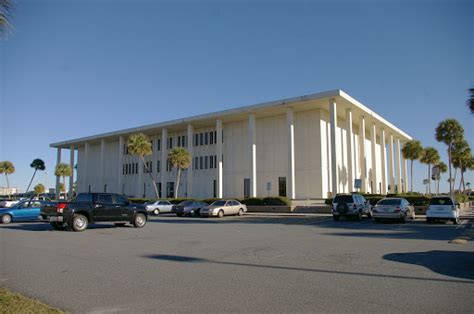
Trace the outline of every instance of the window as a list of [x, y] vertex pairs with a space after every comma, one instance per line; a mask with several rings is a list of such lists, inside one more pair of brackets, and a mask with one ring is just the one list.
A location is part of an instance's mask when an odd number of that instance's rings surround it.
[[167, 148], [170, 149], [174, 148], [173, 147], [173, 139], [174, 138], [170, 137], [168, 139], [168, 144]]
[[171, 198], [174, 197], [174, 182], [167, 182], [167, 188], [166, 192], [167, 198]]
[[181, 136], [178, 136], [178, 147], [181, 147]]
[[161, 151], [161, 139], [157, 139], [157, 150], [160, 151]]
[[200, 169], [203, 169], [203, 158], [201, 155], [200, 160]]
[[138, 174], [138, 163], [135, 163], [135, 174]]
[[114, 204], [122, 205], [126, 205], [127, 201], [123, 196], [119, 195], [112, 195], [114, 196], [113, 198]]
[[125, 164], [123, 164], [123, 168], [122, 171], [123, 169], [122, 173], [124, 176], [125, 172]]
[[205, 156], [205, 169], [208, 169], [208, 161], [209, 157], [207, 156]]
[[217, 196], [217, 181], [215, 180], [213, 180], [213, 197], [216, 198]]
[[101, 203], [112, 203], [112, 195], [110, 194], [98, 194], [98, 202]]
[[245, 178], [244, 181], [244, 198], [249, 198], [250, 196], [250, 180], [249, 178]]
[[217, 143], [217, 131], [214, 131], [214, 143]]
[[198, 169], [198, 157], [196, 157], [195, 156], [193, 165], [194, 169]]
[[214, 132], [211, 131], [209, 135], [210, 135], [210, 143], [211, 145], [214, 144]]
[[279, 196], [284, 197], [286, 197], [286, 177], [280, 177], [278, 178], [279, 186]]
[[209, 134], [207, 131], [205, 134], [205, 145], [208, 145]]
[[161, 182], [159, 182], [157, 183], [159, 198], [163, 197], [162, 196], [162, 187]]
[[157, 160], [157, 172], [160, 173], [161, 169], [160, 160]]
[[204, 134], [202, 133], [200, 133], [200, 145], [204, 145]]
[[92, 203], [93, 201], [92, 197], [93, 195], [94, 194], [86, 193], [80, 193], [76, 198], [75, 202], [88, 202]]
[[196, 132], [195, 137], [195, 141], [194, 146], [198, 146], [199, 144], [199, 136]]
[[106, 193], [107, 191], [107, 183], [106, 185], [105, 183], [103, 192]]
[[186, 147], [187, 139], [187, 137], [183, 135], [182, 138], [181, 143], [182, 141], [182, 146], [185, 147]]
[[167, 160], [167, 167], [166, 171], [172, 171], [173, 166], [172, 165], [171, 161], [169, 160]]
[[211, 169], [214, 168], [214, 156], [211, 155], [210, 158], [210, 167]]

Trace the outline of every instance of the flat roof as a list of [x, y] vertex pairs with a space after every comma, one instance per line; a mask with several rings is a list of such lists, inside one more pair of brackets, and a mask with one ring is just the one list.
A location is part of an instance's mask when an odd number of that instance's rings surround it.
[[117, 138], [121, 136], [132, 134], [137, 132], [150, 133], [159, 129], [181, 129], [188, 124], [205, 127], [217, 119], [222, 119], [223, 123], [227, 122], [244, 120], [247, 114], [254, 113], [258, 116], [261, 115], [281, 114], [285, 112], [287, 108], [292, 108], [296, 111], [318, 108], [328, 111], [329, 107], [328, 102], [323, 102], [332, 98], [336, 100], [338, 116], [344, 117], [344, 110], [349, 107], [355, 109], [353, 112], [353, 118], [363, 116], [373, 120], [379, 125], [383, 126], [394, 133], [407, 140], [413, 139], [409, 135], [340, 89], [339, 89], [267, 102], [230, 109], [178, 119], [157, 123], [114, 131], [58, 142], [50, 144], [50, 147], [59, 148], [68, 148], [71, 146], [79, 146], [87, 142], [94, 142], [104, 139]]

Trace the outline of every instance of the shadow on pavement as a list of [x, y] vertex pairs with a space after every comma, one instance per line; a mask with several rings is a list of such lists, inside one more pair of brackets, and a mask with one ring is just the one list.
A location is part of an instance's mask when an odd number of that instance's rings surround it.
[[474, 280], [474, 252], [456, 251], [439, 251], [435, 251], [402, 253], [393, 253], [385, 255], [383, 258], [390, 261], [410, 264], [422, 266], [427, 268], [434, 272], [444, 275], [452, 277]]
[[[344, 271], [328, 270], [323, 269], [305, 268], [271, 265], [245, 263], [237, 262], [219, 261], [201, 258], [187, 256], [167, 255], [158, 254], [156, 255], [146, 255], [141, 257], [169, 262], [192, 263], [207, 263], [220, 265], [235, 266], [248, 267], [255, 268], [272, 269], [288, 271], [295, 271], [319, 273], [338, 275], [355, 276], [361, 276], [381, 278], [386, 278], [408, 280], [416, 280], [436, 282], [461, 283], [473, 285], [474, 281], [461, 280], [455, 279], [431, 278], [385, 274], [369, 273]], [[461, 278], [472, 279], [469, 277], [459, 277]]]
[[[35, 222], [37, 223], [31, 222], [33, 223], [15, 223], [4, 225], [6, 224], [0, 224], [0, 229], [20, 230], [24, 231], [41, 232], [48, 231], [65, 232], [63, 231], [59, 231], [55, 230], [51, 227], [49, 223]], [[133, 226], [129, 224], [122, 226], [116, 226], [112, 224], [91, 224], [88, 226], [88, 230], [99, 229], [122, 228], [132, 228]]]

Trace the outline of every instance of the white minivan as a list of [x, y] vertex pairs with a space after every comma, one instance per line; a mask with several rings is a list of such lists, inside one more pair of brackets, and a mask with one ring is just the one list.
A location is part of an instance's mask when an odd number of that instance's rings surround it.
[[426, 219], [427, 223], [432, 223], [438, 220], [444, 220], [451, 221], [455, 224], [459, 224], [459, 218], [460, 214], [459, 205], [451, 197], [447, 196], [436, 196], [431, 198], [428, 208], [426, 212]]

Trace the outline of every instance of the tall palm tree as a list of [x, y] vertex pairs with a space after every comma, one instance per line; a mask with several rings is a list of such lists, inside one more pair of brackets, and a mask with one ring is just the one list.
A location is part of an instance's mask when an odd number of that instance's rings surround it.
[[178, 147], [171, 150], [168, 155], [168, 159], [173, 167], [176, 167], [178, 171], [177, 172], [177, 178], [175, 188], [175, 193], [174, 198], [177, 198], [180, 179], [181, 171], [187, 169], [190, 165], [191, 156], [187, 150], [181, 147]]
[[453, 119], [447, 119], [441, 122], [440, 122], [436, 129], [435, 137], [437, 141], [445, 143], [448, 147], [448, 162], [449, 176], [450, 194], [452, 195], [453, 191], [452, 172], [452, 153], [453, 143], [462, 140], [464, 133], [464, 129], [457, 120]]
[[435, 175], [436, 184], [437, 188], [437, 194], [439, 194], [439, 185], [441, 178], [441, 176], [442, 174], [447, 172], [447, 165], [443, 162], [442, 161], [437, 164], [438, 172], [438, 173], [439, 174]]
[[[156, 181], [152, 173], [146, 163], [144, 157], [152, 154], [152, 145], [150, 140], [148, 136], [142, 133], [135, 133], [130, 136], [127, 141], [127, 146], [128, 152], [132, 155], [139, 156], [142, 161], [147, 173], [149, 174], [151, 179], [153, 183], [154, 190], [157, 198], [159, 198], [159, 192], [156, 185]], [[138, 170], [141, 171], [141, 169]]]
[[[57, 165], [55, 169], [55, 176], [58, 176], [63, 178], [63, 183], [64, 191], [66, 188], [66, 177], [70, 177], [72, 174], [72, 170], [70, 165], [65, 163], [61, 163]], [[61, 191], [61, 188], [58, 189]], [[71, 189], [73, 188], [71, 187], [70, 187]]]
[[467, 141], [463, 140], [455, 142], [453, 146], [452, 157], [453, 165], [455, 169], [455, 178], [456, 176], [457, 169], [460, 169], [461, 177], [459, 188], [461, 192], [461, 186], [464, 186], [464, 172], [469, 168], [472, 158], [471, 150]]
[[37, 196], [39, 197], [39, 194], [41, 194], [45, 192], [45, 186], [42, 184], [41, 183], [37, 184], [34, 188], [34, 190]]
[[469, 90], [470, 96], [468, 100], [467, 101], [467, 105], [469, 108], [471, 112], [471, 114], [474, 114], [474, 88], [470, 88]]
[[26, 194], [28, 192], [30, 187], [32, 183], [36, 173], [38, 170], [42, 171], [46, 170], [44, 161], [40, 159], [34, 159], [30, 166], [31, 167], [35, 169], [32, 177], [26, 190]]
[[412, 140], [405, 143], [405, 144], [402, 149], [402, 152], [404, 159], [407, 159], [411, 161], [411, 171], [410, 175], [411, 179], [411, 191], [413, 191], [413, 160], [417, 160], [421, 157], [423, 152], [423, 148], [420, 141], [416, 140]]
[[7, 182], [8, 196], [11, 197], [9, 180], [8, 177], [9, 174], [13, 174], [15, 172], [15, 168], [13, 163], [9, 161], [4, 161], [0, 162], [0, 174], [5, 174], [6, 182]]
[[430, 195], [431, 193], [431, 165], [438, 163], [440, 158], [438, 152], [435, 148], [431, 147], [426, 147], [423, 152], [423, 154], [420, 160], [420, 162], [428, 165], [428, 183], [429, 188], [428, 189]]
[[9, 28], [11, 28], [10, 20], [11, 14], [12, 2], [9, 0], [0, 0], [0, 38], [4, 36]]

